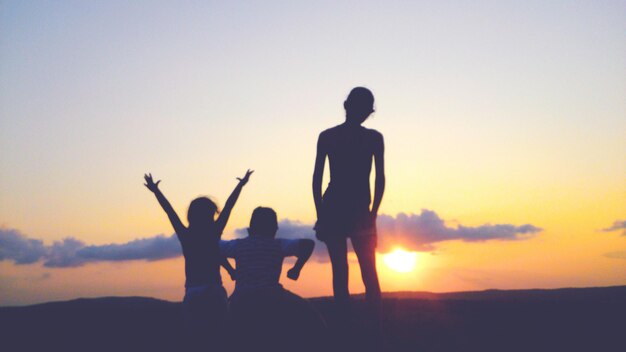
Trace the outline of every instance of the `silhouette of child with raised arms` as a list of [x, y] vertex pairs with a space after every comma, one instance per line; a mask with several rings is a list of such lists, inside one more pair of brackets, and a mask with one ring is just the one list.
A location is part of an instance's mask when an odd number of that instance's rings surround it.
[[[346, 118], [344, 123], [326, 130], [319, 135], [313, 179], [313, 193], [318, 220], [315, 227], [317, 238], [326, 244], [332, 265], [334, 300], [340, 317], [345, 318], [349, 312], [347, 240], [349, 238], [359, 263], [366, 292], [366, 300], [373, 323], [378, 325], [380, 320], [380, 308], [381, 292], [376, 269], [375, 250], [377, 242], [376, 225], [376, 217], [382, 200], [385, 184], [383, 135], [375, 130], [366, 128], [361, 125], [374, 111], [374, 97], [371, 91], [362, 87], [355, 87], [349, 94], [344, 103]], [[326, 157], [328, 157], [330, 170], [330, 182], [322, 197], [322, 180]], [[370, 175], [373, 159], [376, 172], [374, 198], [371, 210]]]
[[[208, 344], [217, 347], [223, 346], [224, 333], [226, 329], [227, 309], [227, 296], [222, 284], [219, 265], [223, 265], [233, 276], [233, 269], [225, 258], [219, 252], [219, 241], [230, 215], [243, 187], [248, 181], [253, 171], [248, 170], [243, 178], [238, 178], [239, 182], [226, 202], [221, 214], [216, 204], [207, 197], [200, 197], [195, 199], [190, 203], [187, 216], [189, 227], [184, 226], [174, 209], [158, 187], [161, 181], [154, 182], [151, 174], [144, 175], [145, 185], [155, 196], [168, 217], [181, 244], [185, 263], [185, 295], [183, 301], [186, 334], [188, 338], [187, 344], [194, 349], [206, 349]], [[219, 213], [217, 220], [214, 216]]]
[[278, 228], [276, 212], [272, 208], [258, 207], [253, 211], [248, 230], [249, 237], [220, 242], [220, 250], [224, 256], [235, 259], [237, 280], [234, 291], [230, 298], [230, 310], [235, 328], [244, 339], [236, 342], [240, 350], [251, 347], [278, 348], [292, 345], [288, 341], [301, 339], [302, 334], [311, 334], [316, 329], [322, 329], [323, 323], [321, 317], [306, 300], [283, 288], [279, 281], [284, 258], [290, 256], [295, 256], [297, 260], [286, 276], [293, 280], [297, 280], [303, 267], [311, 255], [314, 247], [314, 241], [307, 239], [295, 239], [275, 238]]

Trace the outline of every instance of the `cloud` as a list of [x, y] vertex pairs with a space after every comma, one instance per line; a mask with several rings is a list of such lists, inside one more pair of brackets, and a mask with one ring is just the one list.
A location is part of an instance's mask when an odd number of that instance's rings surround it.
[[622, 236], [626, 236], [626, 220], [618, 220], [613, 223], [613, 225], [607, 228], [601, 229], [601, 231], [606, 232], [610, 232], [622, 230]]
[[475, 227], [464, 226], [450, 227], [432, 210], [425, 209], [419, 214], [409, 214], [399, 213], [395, 218], [388, 215], [380, 215], [378, 219], [379, 249], [382, 253], [388, 251], [395, 246], [401, 246], [409, 250], [422, 251], [431, 251], [435, 249], [434, 243], [453, 240], [461, 240], [467, 242], [481, 242], [493, 240], [519, 240], [528, 239], [543, 230], [539, 227], [529, 224], [518, 226], [510, 224], [486, 224]]
[[18, 264], [30, 264], [42, 260], [45, 267], [57, 268], [64, 267], [76, 267], [91, 262], [137, 260], [146, 260], [150, 261], [176, 257], [182, 254], [181, 248], [178, 239], [173, 235], [169, 237], [158, 235], [153, 237], [138, 239], [122, 244], [94, 245], [87, 245], [82, 241], [69, 237], [60, 241], [56, 241], [51, 245], [44, 245], [43, 241], [28, 238], [17, 230], [9, 229], [0, 229], [0, 260], [11, 260]]
[[605, 254], [604, 256], [609, 258], [616, 259], [621, 259], [626, 260], [626, 251], [617, 251], [615, 252], [610, 252]]
[[162, 235], [158, 235], [154, 237], [139, 239], [128, 242], [124, 244], [113, 244], [98, 246], [89, 246], [85, 247], [80, 250], [80, 256], [88, 260], [111, 261], [138, 260], [147, 260], [151, 261], [176, 257], [182, 255], [182, 250], [178, 239], [174, 235], [167, 237]]
[[12, 260], [17, 264], [30, 264], [36, 262], [46, 255], [47, 249], [41, 240], [31, 239], [26, 238], [22, 233], [14, 229], [6, 229], [0, 228], [0, 261], [7, 260]]
[[[46, 246], [41, 240], [29, 238], [17, 230], [0, 228], [0, 260], [10, 260], [21, 265], [43, 261], [43, 266], [54, 268], [75, 267], [94, 262], [140, 260], [152, 261], [177, 257], [182, 254], [180, 243], [175, 235], [170, 236], [158, 235], [152, 237], [133, 240], [122, 244], [88, 245], [84, 241], [69, 237]], [[522, 240], [532, 237], [543, 229], [530, 224], [517, 226], [510, 224], [487, 224], [475, 227], [459, 225], [451, 227], [433, 211], [424, 209], [420, 214], [408, 214], [400, 213], [396, 216], [380, 215], [378, 219], [378, 252], [387, 252], [398, 246], [413, 251], [432, 251], [436, 249], [435, 244], [446, 241], [455, 240], [470, 242], [480, 242], [498, 240]], [[315, 239], [314, 225], [288, 219], [279, 221], [278, 238], [304, 238]], [[319, 261], [327, 261], [328, 257], [325, 245], [317, 241], [313, 257]], [[248, 234], [246, 228], [235, 229], [235, 237], [244, 237]]]
[[83, 265], [86, 261], [78, 254], [81, 249], [85, 247], [84, 242], [71, 238], [67, 238], [60, 241], [56, 241], [48, 248], [48, 252], [44, 258], [44, 266], [49, 267], [74, 267]]
[[[411, 214], [399, 213], [395, 217], [387, 215], [380, 215], [377, 222], [378, 236], [378, 252], [389, 252], [395, 247], [399, 246], [412, 251], [432, 251], [436, 250], [435, 243], [453, 240], [460, 240], [468, 242], [480, 242], [496, 240], [523, 240], [532, 237], [543, 229], [530, 224], [526, 224], [518, 226], [510, 224], [487, 224], [475, 227], [464, 226], [450, 227], [434, 211], [425, 209], [419, 214]], [[315, 238], [312, 224], [307, 224], [287, 219], [279, 221], [278, 237], [287, 238]], [[321, 260], [327, 260], [328, 256], [324, 245], [318, 242], [315, 249], [314, 256]], [[235, 230], [237, 237], [243, 237], [247, 235], [246, 227]]]

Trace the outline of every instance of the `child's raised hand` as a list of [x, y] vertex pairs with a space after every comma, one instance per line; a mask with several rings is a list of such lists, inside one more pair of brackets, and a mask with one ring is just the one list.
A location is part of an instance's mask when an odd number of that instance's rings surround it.
[[299, 268], [293, 267], [295, 268], [291, 268], [287, 273], [287, 277], [295, 281], [298, 280], [300, 273], [301, 270], [297, 269]]
[[144, 178], [146, 182], [144, 185], [152, 192], [154, 192], [158, 191], [158, 186], [161, 181], [162, 180], [159, 180], [155, 183], [153, 180], [152, 176], [149, 172], [149, 174], [144, 174]]
[[248, 169], [244, 177], [242, 178], [237, 178], [237, 180], [239, 180], [241, 185], [243, 186], [244, 185], [249, 181], [250, 175], [255, 171], [253, 170]]

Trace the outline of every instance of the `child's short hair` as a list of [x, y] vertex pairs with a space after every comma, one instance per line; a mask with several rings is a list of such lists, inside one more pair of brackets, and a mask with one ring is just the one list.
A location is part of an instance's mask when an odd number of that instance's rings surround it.
[[275, 237], [277, 229], [278, 229], [277, 216], [276, 212], [271, 208], [265, 207], [257, 207], [253, 212], [251, 218], [249, 228], [249, 234], [252, 236]]

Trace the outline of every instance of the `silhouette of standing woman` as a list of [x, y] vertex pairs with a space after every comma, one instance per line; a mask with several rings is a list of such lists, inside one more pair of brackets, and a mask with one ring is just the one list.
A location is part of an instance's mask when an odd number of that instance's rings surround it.
[[[362, 87], [355, 87], [349, 94], [344, 103], [346, 118], [344, 123], [324, 131], [319, 135], [313, 180], [313, 193], [318, 219], [315, 229], [317, 238], [326, 244], [332, 265], [334, 298], [338, 312], [345, 317], [349, 310], [350, 299], [348, 285], [347, 239], [351, 240], [352, 246], [357, 256], [366, 290], [366, 299], [373, 323], [379, 325], [381, 292], [375, 262], [375, 250], [377, 242], [376, 219], [383, 195], [385, 185], [384, 162], [384, 146], [382, 134], [375, 130], [366, 128], [361, 125], [374, 111], [374, 97], [371, 91]], [[329, 159], [330, 175], [330, 182], [322, 197], [322, 180], [326, 157]], [[374, 159], [376, 172], [374, 200], [370, 210], [371, 199], [369, 179], [372, 165]]]

